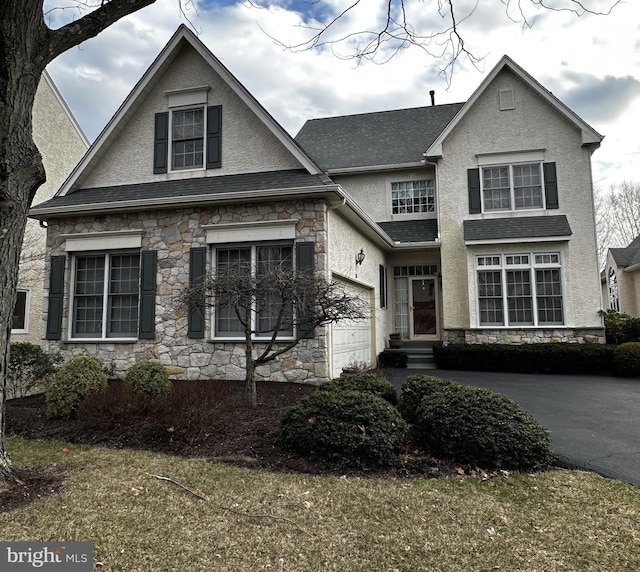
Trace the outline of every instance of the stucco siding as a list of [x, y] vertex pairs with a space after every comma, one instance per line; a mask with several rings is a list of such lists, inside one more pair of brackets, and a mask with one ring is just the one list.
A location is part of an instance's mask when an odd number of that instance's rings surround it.
[[[107, 149], [102, 149], [103, 155], [93, 170], [84, 181], [83, 187], [88, 188], [194, 177], [219, 176], [242, 173], [294, 169], [301, 168], [300, 164], [249, 108], [192, 47], [185, 47], [177, 56], [150, 93], [139, 105], [126, 123]], [[153, 175], [154, 125], [154, 114], [168, 110], [167, 91], [189, 89], [208, 85], [207, 105], [222, 105], [222, 167], [218, 169], [185, 170], [161, 175]]]
[[[385, 252], [372, 241], [362, 234], [351, 222], [341, 215], [339, 209], [329, 211], [329, 221], [327, 239], [329, 280], [332, 272], [347, 278], [355, 284], [372, 289], [374, 293], [374, 298], [371, 302], [373, 331], [372, 338], [375, 342], [374, 350], [376, 355], [384, 349], [386, 336], [390, 330], [392, 319], [390, 300], [386, 309], [380, 308], [379, 273], [379, 266], [387, 264]], [[365, 254], [365, 259], [362, 265], [355, 266], [355, 256], [362, 248]], [[388, 287], [391, 288], [392, 280], [391, 273], [392, 269], [388, 267]]]
[[[46, 174], [46, 181], [38, 190], [33, 202], [34, 206], [52, 197], [87, 150], [87, 142], [47, 77], [43, 77], [39, 84], [33, 108], [33, 138], [42, 156]], [[43, 297], [46, 236], [46, 230], [41, 227], [38, 221], [30, 219], [27, 224], [21, 257], [18, 288], [29, 291], [29, 307], [27, 333], [12, 333], [12, 342], [28, 342], [39, 344], [42, 337], [42, 301]]]
[[332, 177], [335, 182], [342, 185], [375, 222], [406, 220], [420, 218], [436, 218], [436, 212], [413, 214], [392, 214], [391, 183], [400, 182], [435, 179], [435, 174], [433, 166], [426, 166], [422, 169], [412, 169], [389, 171], [384, 172], [353, 175], [341, 175]]
[[[561, 252], [565, 307], [565, 327], [596, 328], [601, 326], [599, 277], [596, 254], [594, 215], [589, 150], [581, 146], [581, 134], [578, 129], [507, 69], [499, 73], [444, 142], [443, 155], [438, 167], [444, 298], [443, 302], [445, 327], [454, 329], [479, 326], [475, 309], [476, 292], [474, 255], [483, 252], [537, 252], [553, 250]], [[467, 169], [478, 168], [478, 155], [522, 152], [537, 151], [543, 154], [543, 162], [556, 162], [560, 209], [544, 210], [539, 209], [470, 215], [467, 188]], [[544, 215], [566, 214], [573, 232], [567, 244], [521, 244], [496, 248], [492, 246], [467, 248], [462, 235], [462, 220]], [[515, 109], [500, 111], [499, 94], [500, 89], [513, 89]]]

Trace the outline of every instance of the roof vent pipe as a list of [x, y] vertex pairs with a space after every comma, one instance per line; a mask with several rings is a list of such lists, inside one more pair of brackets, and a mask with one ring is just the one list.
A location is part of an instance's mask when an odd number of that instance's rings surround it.
[[434, 106], [435, 104], [435, 90], [430, 90], [429, 94], [430, 94], [431, 101], [431, 105]]

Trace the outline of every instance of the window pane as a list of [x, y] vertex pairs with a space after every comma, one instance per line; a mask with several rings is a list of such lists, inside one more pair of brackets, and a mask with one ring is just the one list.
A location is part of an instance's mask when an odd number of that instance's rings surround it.
[[397, 214], [414, 213], [435, 212], [435, 189], [433, 180], [421, 180], [419, 181], [397, 182], [391, 184], [392, 190], [392, 213]]
[[507, 299], [508, 307], [509, 325], [533, 325], [533, 317], [531, 287], [531, 279], [529, 270], [523, 270], [519, 271], [507, 271]]
[[497, 167], [482, 168], [483, 180], [483, 201], [485, 210], [508, 210], [511, 208], [510, 199], [510, 191], [509, 170], [508, 166], [501, 166]]
[[[265, 275], [266, 280], [260, 280], [259, 297], [256, 301], [257, 321], [256, 328], [259, 334], [271, 333], [277, 327], [279, 335], [293, 335], [293, 306], [287, 296], [283, 296], [283, 292], [278, 279], [286, 279], [286, 273], [292, 266], [292, 246], [259, 246], [257, 250], [257, 273]], [[278, 268], [284, 269], [285, 276], [277, 276]]]
[[518, 165], [513, 165], [514, 181], [514, 200], [516, 209], [539, 208], [543, 207], [542, 196], [541, 167], [539, 163], [534, 164]]
[[[250, 304], [250, 300], [243, 299], [237, 300], [235, 304], [231, 304], [230, 295], [222, 293], [218, 298], [216, 302], [215, 313], [215, 336], [227, 336], [238, 337], [244, 330], [243, 326], [236, 313], [236, 309], [240, 312], [243, 317], [246, 316], [246, 306]], [[251, 248], [216, 249], [216, 270], [219, 275], [236, 272], [241, 273], [246, 273], [247, 277], [251, 271]]]
[[128, 254], [126, 255], [111, 255], [110, 260], [110, 266], [108, 322], [107, 337], [137, 337], [139, 296], [139, 270], [140, 258], [139, 254]]
[[504, 325], [501, 271], [478, 271], [478, 277], [479, 304], [480, 316], [480, 323], [483, 325]]
[[542, 270], [536, 270], [536, 284], [537, 294], [538, 320], [539, 324], [563, 324], [563, 308], [560, 275], [560, 269], [546, 269]]
[[80, 256], [76, 258], [74, 290], [74, 301], [72, 331], [72, 337], [87, 337], [98, 338], [102, 336], [103, 295], [104, 283], [105, 255], [97, 256]]
[[204, 108], [196, 109], [173, 111], [172, 116], [172, 169], [180, 169], [199, 168], [203, 167], [204, 133]]
[[27, 301], [28, 291], [17, 291], [16, 303], [14, 307], [12, 318], [12, 330], [26, 330], [27, 318], [26, 314], [27, 306]]

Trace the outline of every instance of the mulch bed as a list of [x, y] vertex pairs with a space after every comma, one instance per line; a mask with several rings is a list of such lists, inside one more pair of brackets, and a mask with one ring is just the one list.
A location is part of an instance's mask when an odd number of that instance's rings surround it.
[[[316, 389], [312, 386], [290, 383], [257, 382], [258, 407], [254, 409], [245, 404], [244, 383], [215, 381], [176, 381], [170, 398], [156, 405], [150, 414], [135, 413], [130, 396], [126, 396], [120, 383], [112, 382], [105, 396], [85, 402], [74, 420], [50, 419], [46, 417], [44, 395], [37, 395], [8, 401], [6, 405], [6, 435], [32, 439], [53, 439], [71, 443], [94, 444], [118, 449], [129, 448], [194, 457], [214, 459], [236, 465], [277, 472], [300, 472], [321, 475], [333, 475], [368, 478], [435, 478], [450, 475], [488, 475], [483, 471], [434, 458], [426, 452], [411, 448], [403, 452], [401, 464], [390, 469], [360, 470], [326, 463], [310, 461], [280, 449], [276, 443], [276, 435], [281, 415], [285, 409]], [[0, 510], [9, 510], [41, 495], [55, 492], [61, 487], [62, 474], [54, 470], [23, 471], [19, 476], [22, 484], [0, 491]]]

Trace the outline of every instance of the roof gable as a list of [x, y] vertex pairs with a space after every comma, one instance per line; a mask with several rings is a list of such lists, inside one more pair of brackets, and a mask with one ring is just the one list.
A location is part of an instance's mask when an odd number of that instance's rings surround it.
[[280, 125], [229, 71], [187, 27], [182, 24], [133, 89], [60, 190], [58, 194], [62, 196], [82, 187], [95, 166], [105, 157], [111, 147], [143, 107], [146, 99], [159, 85], [174, 62], [188, 49], [195, 51], [228, 88], [250, 111], [253, 116], [282, 146], [295, 162], [297, 168], [302, 167], [312, 174], [317, 174], [321, 172], [319, 168]]
[[478, 100], [486, 91], [501, 71], [508, 69], [533, 91], [580, 131], [583, 146], [598, 146], [604, 137], [596, 131], [510, 58], [505, 54], [475, 91], [459, 112], [430, 145], [425, 154], [428, 157], [441, 157], [443, 152], [442, 147], [446, 139], [466, 115]]

